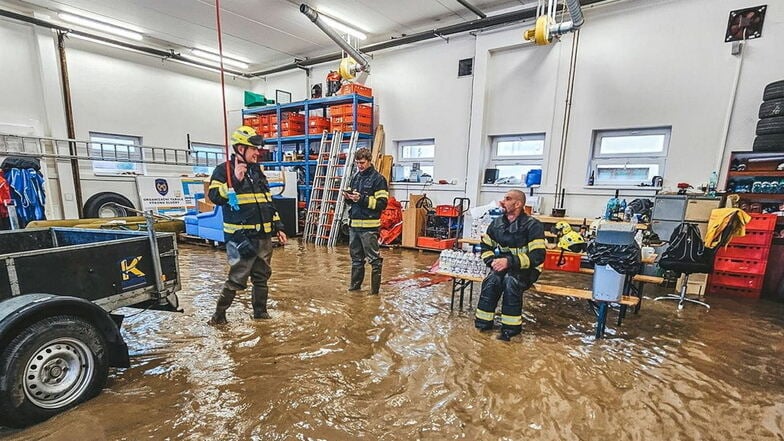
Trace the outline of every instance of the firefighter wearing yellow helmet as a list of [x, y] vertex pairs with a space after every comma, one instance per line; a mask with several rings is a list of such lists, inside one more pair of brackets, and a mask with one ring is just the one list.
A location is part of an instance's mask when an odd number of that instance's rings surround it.
[[[274, 206], [268, 182], [259, 164], [259, 150], [263, 145], [263, 138], [250, 126], [241, 126], [231, 134], [231, 143], [234, 151], [229, 162], [229, 172], [225, 161], [215, 168], [211, 177], [208, 196], [213, 203], [222, 208], [224, 235], [230, 269], [217, 302], [216, 310], [209, 322], [212, 326], [226, 324], [226, 310], [232, 303], [237, 291], [246, 289], [249, 277], [252, 283], [251, 295], [254, 319], [270, 319], [267, 309], [268, 281], [271, 274], [272, 236], [277, 236], [280, 243], [285, 244], [287, 239], [281, 219]], [[229, 205], [229, 186], [235, 191], [237, 202], [236, 209]]]
[[558, 221], [551, 231], [558, 237], [557, 247], [565, 251], [576, 252], [584, 252], [586, 248], [586, 243], [582, 235], [572, 229], [571, 225], [564, 221]]

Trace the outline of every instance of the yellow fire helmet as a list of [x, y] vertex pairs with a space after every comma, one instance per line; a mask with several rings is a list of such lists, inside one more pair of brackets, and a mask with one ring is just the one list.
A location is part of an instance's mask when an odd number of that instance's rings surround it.
[[255, 147], [259, 148], [263, 146], [263, 137], [257, 134], [253, 128], [248, 126], [241, 126], [234, 131], [231, 136], [231, 140], [232, 146], [241, 145]]
[[568, 222], [564, 221], [558, 221], [552, 229], [552, 233], [558, 235], [559, 237], [573, 231], [572, 227], [571, 226]]
[[582, 252], [586, 249], [586, 244], [584, 239], [578, 232], [571, 230], [571, 227], [569, 227], [570, 231], [559, 238], [558, 243], [559, 248], [567, 251], [576, 252]]

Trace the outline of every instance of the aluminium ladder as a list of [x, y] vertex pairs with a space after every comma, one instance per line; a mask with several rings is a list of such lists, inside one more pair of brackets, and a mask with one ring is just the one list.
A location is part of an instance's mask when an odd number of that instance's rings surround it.
[[324, 131], [321, 140], [314, 178], [313, 179], [309, 204], [306, 214], [306, 218], [304, 236], [306, 241], [315, 240], [321, 211], [325, 185], [327, 167], [329, 162], [329, 157], [331, 149], [331, 141], [329, 141], [328, 132]]
[[332, 220], [332, 224], [327, 246], [335, 246], [339, 235], [341, 223], [343, 222], [345, 206], [346, 207], [344, 194], [341, 190], [346, 188], [350, 183], [353, 176], [354, 164], [353, 158], [358, 138], [358, 132], [354, 131], [351, 135], [341, 175], [335, 177], [337, 192], [337, 201], [335, 211], [335, 215]]

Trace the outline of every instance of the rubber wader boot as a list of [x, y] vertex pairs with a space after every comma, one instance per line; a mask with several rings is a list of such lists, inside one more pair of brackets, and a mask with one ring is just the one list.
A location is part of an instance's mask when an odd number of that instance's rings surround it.
[[271, 319], [271, 317], [267, 311], [268, 290], [255, 287], [253, 287], [252, 290], [253, 319]]
[[365, 270], [364, 266], [360, 267], [356, 267], [352, 266], [351, 271], [351, 279], [350, 286], [347, 291], [355, 291], [360, 290], [365, 274]]
[[372, 268], [371, 279], [371, 290], [370, 295], [378, 295], [379, 293], [381, 281], [381, 266]]
[[216, 310], [207, 324], [214, 325], [221, 325], [227, 323], [226, 315], [226, 311], [233, 301], [237, 292], [224, 288], [221, 293], [217, 302]]

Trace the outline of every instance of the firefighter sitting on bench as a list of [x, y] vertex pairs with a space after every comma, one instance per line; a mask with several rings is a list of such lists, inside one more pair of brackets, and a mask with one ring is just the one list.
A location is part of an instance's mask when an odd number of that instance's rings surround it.
[[476, 312], [475, 327], [483, 331], [492, 330], [495, 312], [500, 297], [503, 297], [502, 304], [501, 329], [498, 339], [507, 341], [522, 331], [522, 297], [525, 290], [530, 288], [540, 275], [546, 252], [543, 224], [524, 213], [525, 194], [518, 190], [509, 190], [500, 204], [505, 214], [497, 218], [491, 223], [481, 241], [482, 259], [492, 270], [482, 283], [481, 293]]

